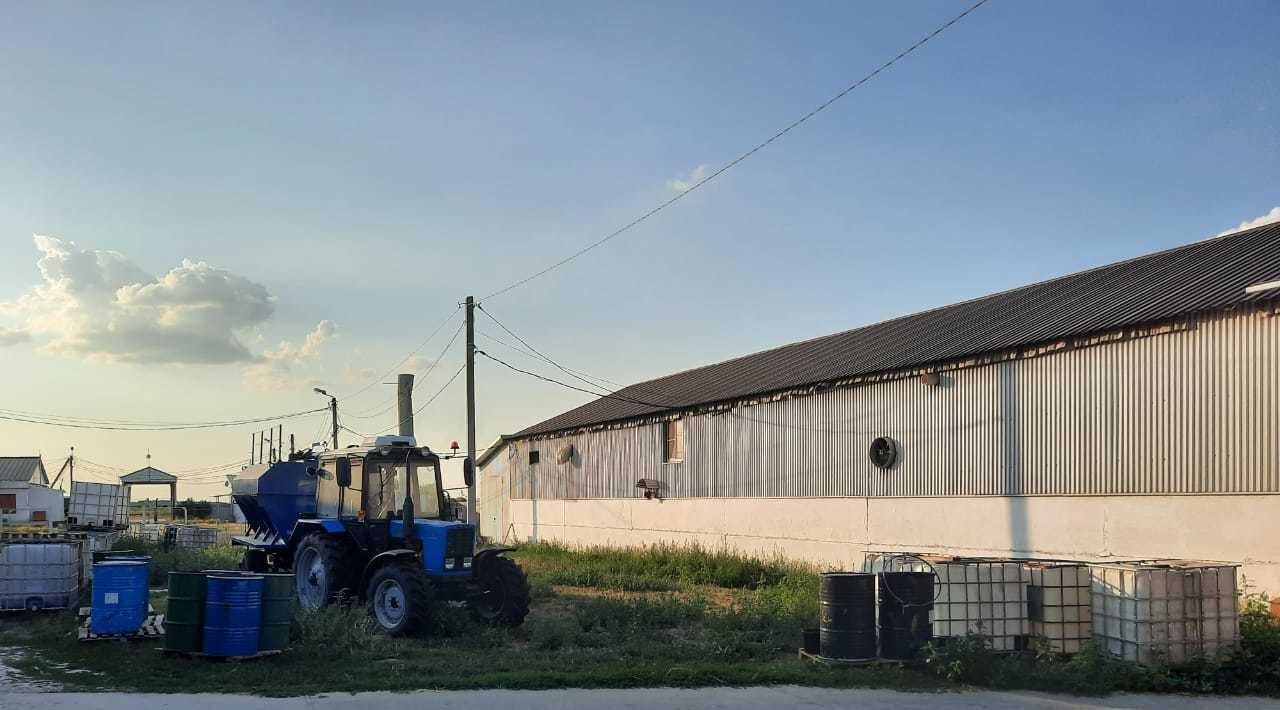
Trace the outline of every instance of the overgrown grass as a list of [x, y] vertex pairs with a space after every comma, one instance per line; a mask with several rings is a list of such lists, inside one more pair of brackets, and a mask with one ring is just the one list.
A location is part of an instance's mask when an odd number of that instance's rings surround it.
[[758, 589], [777, 585], [792, 575], [814, 576], [814, 570], [802, 564], [781, 559], [764, 560], [733, 551], [707, 549], [694, 545], [658, 544], [646, 547], [625, 549], [600, 547], [577, 549], [551, 543], [521, 545], [515, 556], [534, 579], [552, 584], [613, 589], [625, 591], [675, 591], [701, 585], [733, 589]]
[[[479, 626], [463, 610], [438, 604], [427, 638], [398, 640], [379, 633], [360, 605], [340, 605], [296, 615], [290, 652], [250, 663], [226, 664], [163, 656], [155, 643], [78, 644], [74, 636], [75, 620], [68, 614], [0, 617], [0, 644], [26, 650], [16, 667], [34, 678], [62, 683], [70, 690], [108, 689], [161, 692], [247, 692], [277, 696], [339, 691], [490, 688], [623, 687], [782, 684], [941, 690], [968, 685], [1092, 694], [1122, 691], [1210, 692], [1280, 695], [1280, 629], [1260, 599], [1252, 599], [1241, 619], [1242, 643], [1227, 659], [1168, 668], [1145, 668], [1112, 659], [1095, 650], [1068, 658], [1046, 653], [993, 654], [976, 637], [932, 646], [923, 663], [914, 667], [825, 668], [795, 660], [800, 628], [813, 625], [817, 617], [817, 573], [804, 565], [687, 547], [571, 550], [554, 545], [529, 545], [513, 554], [527, 570], [534, 587], [534, 606], [524, 626], [514, 629]], [[234, 567], [239, 551], [227, 549], [165, 553], [140, 541], [126, 540], [119, 547], [156, 555], [156, 572]], [[157, 592], [152, 601], [161, 609], [163, 596]]]
[[[363, 608], [335, 606], [296, 616], [291, 652], [250, 662], [229, 664], [163, 656], [153, 643], [77, 643], [70, 615], [38, 616], [38, 629], [0, 622], [0, 643], [23, 648], [28, 654], [14, 665], [33, 678], [61, 683], [70, 690], [120, 690], [138, 692], [247, 692], [278, 697], [340, 691], [493, 688], [623, 687], [794, 684], [848, 687], [945, 688], [946, 683], [930, 676], [898, 668], [831, 669], [798, 663], [794, 656], [797, 634], [793, 621], [772, 617], [765, 607], [723, 609], [704, 600], [667, 594], [652, 599], [549, 593], [539, 600], [524, 626], [514, 629], [481, 627], [461, 610], [437, 607], [431, 635], [422, 639], [396, 639], [374, 632]], [[66, 668], [88, 671], [68, 674]]]
[[152, 557], [149, 582], [153, 586], [167, 586], [168, 573], [173, 571], [188, 572], [215, 569], [225, 570], [238, 569], [243, 553], [243, 548], [224, 546], [217, 546], [204, 549], [187, 549], [177, 548], [167, 551], [163, 550], [160, 543], [149, 541], [142, 538], [125, 536], [113, 544], [113, 550], [127, 550]]

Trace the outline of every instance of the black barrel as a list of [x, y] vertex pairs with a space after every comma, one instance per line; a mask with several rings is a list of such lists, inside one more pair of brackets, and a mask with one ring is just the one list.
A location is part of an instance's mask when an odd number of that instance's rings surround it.
[[886, 572], [878, 574], [879, 617], [878, 622], [880, 658], [895, 660], [909, 660], [915, 657], [923, 646], [932, 639], [932, 628], [929, 616], [934, 596], [934, 574], [926, 572]]
[[876, 654], [875, 615], [875, 578], [873, 574], [850, 573], [827, 573], [820, 576], [819, 596], [820, 606], [819, 655], [825, 658], [842, 659], [872, 659]]

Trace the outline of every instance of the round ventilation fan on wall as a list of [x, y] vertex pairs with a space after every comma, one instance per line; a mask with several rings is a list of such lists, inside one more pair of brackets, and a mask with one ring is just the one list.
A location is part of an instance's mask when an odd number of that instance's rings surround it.
[[898, 456], [898, 448], [896, 442], [892, 439], [888, 437], [878, 437], [871, 444], [869, 452], [870, 459], [873, 464], [879, 468], [884, 469], [888, 469], [892, 467], [896, 461]]

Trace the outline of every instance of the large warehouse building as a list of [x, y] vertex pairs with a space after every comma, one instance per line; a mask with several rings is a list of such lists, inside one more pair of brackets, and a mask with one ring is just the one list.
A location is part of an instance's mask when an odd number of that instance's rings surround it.
[[849, 566], [859, 564], [866, 549], [985, 555], [1129, 559], [1182, 558], [1239, 562], [1249, 585], [1280, 594], [1280, 225], [1272, 224], [993, 295], [654, 379], [631, 386], [504, 438], [480, 460], [481, 532], [495, 539], [558, 540], [573, 544], [637, 544], [686, 541]]

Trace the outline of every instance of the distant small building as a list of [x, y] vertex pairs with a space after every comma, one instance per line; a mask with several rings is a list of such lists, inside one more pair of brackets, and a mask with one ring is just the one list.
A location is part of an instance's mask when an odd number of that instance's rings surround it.
[[0, 522], [7, 524], [42, 524], [64, 521], [63, 493], [59, 490], [49, 488], [47, 472], [39, 455], [16, 457], [0, 457]]
[[48, 486], [49, 480], [45, 467], [40, 456], [14, 456], [12, 457], [0, 457], [0, 482], [23, 482], [37, 485]]

